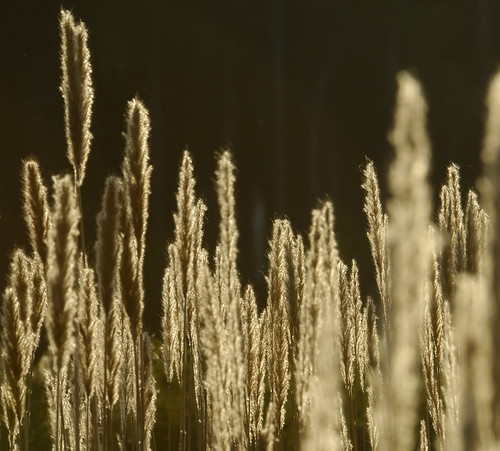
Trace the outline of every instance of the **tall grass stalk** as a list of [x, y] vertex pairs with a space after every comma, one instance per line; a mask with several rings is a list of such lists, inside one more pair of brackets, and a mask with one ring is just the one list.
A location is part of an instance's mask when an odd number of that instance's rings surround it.
[[[180, 395], [179, 414], [181, 441], [181, 449], [186, 449], [188, 445], [187, 427], [189, 418], [193, 415], [199, 419], [196, 423], [196, 428], [200, 427], [205, 416], [203, 409], [199, 409], [202, 398], [196, 394], [198, 381], [195, 373], [201, 366], [198, 342], [199, 309], [198, 276], [203, 269], [200, 265], [202, 254], [203, 224], [206, 208], [202, 201], [196, 200], [192, 158], [185, 150], [180, 166], [178, 188], [176, 196], [177, 211], [174, 215], [174, 240], [168, 247], [167, 251], [169, 260], [164, 279], [169, 286], [164, 286], [163, 311], [163, 343], [164, 353], [174, 346], [175, 354], [169, 358], [174, 358], [166, 368], [168, 377], [175, 370], [180, 386]], [[203, 437], [201, 430], [195, 435]]]
[[122, 170], [123, 174], [123, 190], [125, 205], [122, 219], [124, 238], [123, 262], [129, 266], [132, 279], [132, 293], [123, 292], [124, 307], [130, 321], [134, 347], [136, 386], [137, 445], [139, 450], [143, 450], [145, 437], [144, 383], [142, 379], [143, 369], [142, 319], [144, 306], [143, 268], [144, 264], [145, 242], [149, 208], [150, 182], [152, 167], [149, 163], [149, 150], [148, 141], [150, 129], [149, 114], [140, 100], [136, 98], [128, 103], [126, 117], [126, 147]]
[[269, 246], [269, 258], [268, 290], [270, 351], [269, 356], [269, 380], [271, 395], [271, 399], [274, 409], [274, 429], [280, 449], [282, 449], [282, 431], [285, 419], [285, 405], [287, 401], [291, 376], [289, 364], [290, 330], [290, 324], [288, 310], [288, 296], [289, 272], [287, 271], [286, 248], [291, 245], [292, 235], [290, 224], [287, 220], [276, 220], [273, 225], [272, 237]]
[[216, 177], [216, 189], [220, 215], [220, 221], [218, 245], [220, 253], [220, 259], [216, 259], [216, 275], [220, 288], [218, 292], [222, 309], [225, 314], [225, 326], [228, 336], [229, 356], [232, 368], [230, 386], [232, 401], [232, 408], [231, 417], [233, 438], [238, 447], [248, 448], [248, 437], [245, 433], [245, 424], [248, 420], [245, 415], [245, 401], [243, 343], [242, 331], [243, 325], [243, 310], [241, 290], [237, 266], [238, 242], [238, 231], [236, 223], [234, 186], [235, 180], [234, 173], [235, 169], [231, 153], [225, 149], [220, 155], [217, 162]]
[[59, 424], [61, 409], [60, 401], [61, 397], [60, 389], [61, 371], [66, 368], [73, 353], [75, 345], [74, 333], [76, 310], [75, 276], [78, 241], [78, 226], [79, 216], [73, 183], [69, 176], [54, 178], [54, 203], [51, 215], [53, 223], [48, 239], [48, 255], [47, 274], [48, 304], [46, 324], [49, 341], [49, 347], [53, 362], [53, 367], [57, 374], [56, 403], [56, 428], [55, 432], [56, 450], [59, 445], [60, 436]]
[[392, 196], [388, 205], [389, 217], [389, 244], [391, 255], [391, 282], [392, 311], [386, 351], [384, 372], [386, 376], [384, 406], [385, 424], [381, 435], [383, 449], [411, 450], [415, 444], [414, 433], [417, 421], [416, 413], [418, 402], [419, 379], [418, 372], [418, 325], [420, 321], [426, 283], [426, 269], [430, 261], [430, 250], [427, 237], [431, 213], [430, 189], [427, 180], [430, 161], [430, 150], [426, 129], [426, 106], [419, 83], [408, 73], [401, 73], [398, 77], [398, 91], [394, 127], [391, 138], [395, 149], [395, 158], [390, 168], [389, 179]]

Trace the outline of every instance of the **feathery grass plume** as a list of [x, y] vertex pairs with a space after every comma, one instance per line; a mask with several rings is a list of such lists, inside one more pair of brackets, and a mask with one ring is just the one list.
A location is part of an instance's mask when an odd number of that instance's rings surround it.
[[321, 212], [323, 219], [324, 226], [325, 252], [324, 267], [326, 279], [326, 301], [334, 302], [334, 304], [337, 304], [338, 298], [338, 287], [337, 283], [338, 277], [337, 272], [339, 259], [336, 239], [334, 231], [334, 223], [333, 204], [329, 201], [325, 201], [321, 207]]
[[149, 163], [149, 146], [148, 141], [151, 128], [149, 114], [143, 104], [137, 97], [128, 102], [126, 118], [126, 144], [125, 157], [122, 168], [127, 212], [132, 222], [134, 235], [138, 250], [138, 258], [141, 265], [144, 258], [147, 224], [149, 212], [149, 202], [152, 167]]
[[363, 311], [359, 286], [359, 274], [356, 262], [353, 259], [350, 272], [344, 263], [339, 261], [338, 268], [338, 296], [339, 300], [337, 309], [338, 323], [337, 341], [339, 354], [341, 374], [347, 391], [350, 427], [354, 449], [357, 449], [357, 426], [355, 401], [353, 390], [355, 386], [356, 374], [356, 365], [359, 373], [361, 389], [365, 391], [365, 374], [367, 357], [366, 356], [367, 348], [366, 325], [363, 325]]
[[229, 369], [223, 320], [220, 314], [219, 302], [214, 291], [214, 282], [207, 263], [205, 261], [201, 268], [198, 280], [198, 290], [201, 297], [200, 308], [200, 334], [202, 346], [202, 351], [206, 361], [211, 363], [206, 368], [205, 383], [209, 405], [209, 421], [207, 425], [209, 439], [207, 445], [208, 449], [231, 449], [231, 435], [229, 430], [230, 410], [228, 396], [229, 382], [228, 373]]
[[94, 94], [91, 77], [92, 71], [90, 60], [90, 54], [87, 43], [88, 35], [85, 25], [81, 22], [77, 24], [69, 11], [61, 9], [59, 22], [61, 41], [61, 67], [62, 71], [61, 90], [64, 102], [65, 128], [68, 158], [73, 167], [76, 186], [82, 186], [92, 138], [90, 130], [91, 120], [91, 112]]
[[385, 334], [387, 335], [391, 306], [390, 291], [390, 263], [389, 250], [387, 244], [388, 221], [387, 216], [383, 212], [380, 196], [380, 192], [379, 185], [374, 165], [372, 161], [368, 160], [363, 172], [363, 180], [362, 187], [365, 193], [365, 198], [363, 209], [366, 215], [368, 224], [367, 235], [369, 241], [372, 258], [375, 268], [376, 281], [383, 308]]
[[[189, 265], [190, 269], [189, 277], [193, 279], [188, 283], [189, 291], [185, 294], [186, 304], [186, 312], [180, 311], [184, 315], [185, 332], [186, 336], [183, 367], [188, 372], [184, 374], [183, 387], [186, 391], [188, 407], [188, 423], [192, 417], [196, 417], [195, 423], [196, 427], [195, 431], [198, 444], [203, 448], [205, 440], [206, 399], [203, 381], [203, 363], [206, 367], [206, 362], [202, 362], [202, 353], [199, 334], [200, 328], [200, 297], [196, 281], [205, 264], [208, 260], [208, 254], [202, 247], [204, 218], [207, 206], [199, 199], [192, 214], [193, 220], [190, 243], [192, 247], [189, 256], [192, 260]], [[234, 382], [236, 371], [232, 371], [231, 391], [234, 397], [234, 402], [231, 406], [236, 413], [242, 412], [243, 406], [238, 409], [239, 403], [235, 402], [238, 398]], [[241, 417], [232, 412], [230, 421], [237, 421], [240, 425]], [[192, 438], [188, 429], [187, 440], [187, 446], [190, 447]], [[236, 343], [226, 344], [227, 348], [236, 348]], [[229, 351], [234, 360], [235, 352]], [[242, 367], [241, 358], [238, 362]], [[233, 432], [238, 428], [234, 427]]]
[[[123, 179], [122, 197], [124, 206], [122, 212], [123, 250], [121, 268], [122, 296], [124, 306], [131, 324], [134, 342], [142, 336], [142, 320], [144, 305], [143, 271], [149, 202], [152, 167], [149, 163], [149, 149], [148, 140], [151, 127], [148, 111], [137, 97], [127, 103], [125, 138], [126, 142], [125, 155], [122, 167]], [[143, 346], [139, 346], [136, 358], [141, 360], [140, 352]], [[138, 412], [139, 418], [143, 417]]]
[[[202, 416], [200, 419], [203, 421], [203, 402], [204, 396], [202, 378], [201, 353], [199, 339], [199, 322], [200, 298], [197, 289], [196, 281], [198, 278], [204, 261], [208, 261], [208, 256], [206, 251], [202, 248], [205, 214], [207, 209], [203, 201], [198, 199], [194, 212], [194, 216], [192, 245], [193, 271], [192, 275], [194, 282], [195, 293], [190, 293], [190, 300], [188, 304], [189, 332], [189, 342], [191, 350], [193, 371], [194, 389], [196, 404]], [[242, 366], [242, 359], [237, 360]], [[237, 337], [234, 332], [233, 336], [236, 341]], [[237, 343], [232, 343], [235, 348]], [[241, 337], [237, 338], [241, 341]]]
[[[130, 221], [127, 215], [126, 207], [121, 206], [119, 201], [124, 200], [121, 180], [114, 176], [109, 176], [106, 180], [102, 200], [101, 209], [97, 216], [97, 239], [95, 244], [96, 266], [99, 300], [103, 308], [104, 341], [103, 343], [104, 351], [103, 355], [105, 404], [106, 415], [104, 429], [111, 430], [111, 425], [106, 424], [107, 420], [111, 421], [112, 409], [115, 402], [113, 392], [116, 396], [118, 380], [116, 373], [121, 356], [118, 352], [118, 359], [108, 353], [118, 346], [117, 339], [119, 333], [116, 323], [117, 307], [114, 300], [122, 298], [127, 309], [127, 313], [134, 318], [134, 326], [136, 330], [140, 329], [140, 325], [142, 314], [142, 300], [143, 294], [141, 289], [140, 270], [136, 268], [135, 251], [135, 242], [130, 240], [131, 230]], [[105, 447], [111, 444], [111, 434], [107, 430]], [[125, 240], [120, 232], [121, 222], [123, 223], [123, 228], [127, 231]], [[113, 321], [115, 322], [113, 331], [110, 330]], [[112, 380], [108, 380], [108, 375], [112, 376]], [[123, 254], [127, 260], [122, 259]]]
[[465, 218], [466, 242], [466, 271], [475, 274], [483, 271], [485, 257], [487, 250], [486, 248], [488, 239], [487, 234], [490, 226], [488, 217], [485, 212], [480, 206], [477, 198], [477, 194], [470, 190], [467, 198]]
[[288, 303], [287, 307], [290, 320], [290, 331], [292, 346], [291, 350], [295, 360], [298, 350], [299, 326], [299, 316], [305, 293], [306, 275], [304, 246], [301, 234], [292, 237], [291, 246], [286, 246], [286, 252], [287, 266], [289, 274], [288, 279]]
[[[205, 443], [206, 397], [203, 381], [204, 362], [202, 358], [202, 353], [199, 334], [200, 326], [200, 296], [198, 290], [197, 281], [203, 266], [208, 260], [207, 252], [202, 248], [204, 219], [206, 210], [204, 202], [198, 199], [192, 213], [192, 227], [190, 233], [189, 270], [187, 292], [183, 292], [182, 284], [178, 283], [182, 277], [181, 272], [175, 276], [176, 284], [173, 292], [180, 293], [180, 297], [175, 297], [168, 302], [173, 303], [178, 315], [172, 320], [183, 321], [172, 329], [178, 333], [176, 351], [182, 349], [180, 368], [185, 373], [179, 377], [181, 381], [182, 410], [184, 409], [184, 418], [187, 418], [189, 428], [191, 420], [195, 418], [195, 430], [197, 442], [203, 449]], [[172, 245], [174, 260], [174, 272], [178, 270], [181, 266], [175, 256], [180, 254], [179, 249]], [[187, 441], [186, 446], [191, 447], [192, 436], [188, 430], [184, 436]], [[179, 302], [179, 299], [184, 299], [184, 302]]]
[[244, 304], [243, 341], [246, 387], [245, 394], [246, 414], [245, 421], [248, 446], [250, 447], [257, 442], [262, 425], [262, 420], [264, 400], [265, 380], [265, 359], [266, 353], [262, 338], [264, 333], [263, 329], [264, 325], [258, 314], [255, 294], [251, 286], [247, 286], [243, 299]]
[[45, 266], [47, 257], [47, 245], [46, 241], [49, 227], [50, 226], [49, 211], [47, 196], [47, 189], [44, 184], [38, 162], [33, 159], [23, 160], [21, 179], [22, 179], [23, 216], [27, 226], [29, 239], [33, 253], [37, 253]]
[[37, 252], [31, 260], [30, 284], [32, 285], [32, 301], [31, 316], [29, 322], [31, 326], [31, 348], [30, 369], [27, 380], [27, 417], [24, 425], [25, 431], [25, 440], [28, 440], [28, 432], [30, 428], [31, 414], [31, 401], [32, 385], [35, 357], [35, 353], [38, 348], [41, 335], [41, 331], [45, 318], [47, 303], [47, 291], [44, 264]]
[[[192, 160], [189, 153], [185, 151], [180, 165], [178, 189], [176, 195], [177, 211], [174, 215], [174, 241], [168, 247], [168, 264], [165, 274], [163, 296], [163, 352], [165, 356], [169, 348], [179, 349], [181, 353], [169, 357], [169, 365], [165, 362], [165, 368], [170, 374], [172, 367], [180, 370], [177, 374], [181, 386], [180, 407], [181, 435], [181, 450], [187, 446], [186, 417], [193, 414], [198, 415], [197, 427], [198, 438], [202, 440], [202, 424], [204, 418], [202, 388], [200, 384], [201, 374], [200, 352], [198, 342], [199, 298], [197, 282], [205, 252], [202, 248], [204, 215], [206, 210], [204, 203], [196, 199]], [[169, 326], [176, 321], [180, 322], [174, 327]]]
[[[140, 248], [136, 238], [130, 205], [130, 199], [127, 199], [127, 182], [125, 178], [121, 195], [122, 199], [122, 208], [120, 218], [122, 235], [121, 258], [119, 265], [120, 292], [117, 298], [112, 300], [112, 306], [106, 323], [108, 331], [112, 328], [112, 315], [116, 321], [118, 316], [124, 313], [129, 322], [132, 336], [134, 353], [133, 361], [135, 366], [135, 401], [134, 416], [135, 420], [134, 424], [135, 428], [134, 443], [140, 450], [143, 444], [144, 423], [142, 396], [142, 385], [140, 368], [142, 364], [142, 346], [140, 342], [142, 338], [144, 301], [143, 262], [140, 258], [139, 253]], [[115, 347], [108, 332], [107, 337], [105, 364], [107, 369], [105, 373], [106, 383], [110, 394], [115, 392], [115, 383], [118, 384], [118, 367], [113, 363], [108, 361], [108, 351]], [[124, 318], [115, 324], [116, 340], [119, 340], [119, 332]], [[112, 418], [113, 411], [112, 407], [108, 405], [108, 423], [112, 424]], [[108, 427], [108, 443], [111, 447], [112, 429]], [[123, 307], [123, 312], [119, 311], [116, 301], [120, 301]], [[113, 374], [116, 382], [108, 381], [107, 376]], [[112, 396], [108, 396], [108, 401], [112, 400]]]
[[285, 416], [285, 406], [288, 396], [290, 378], [289, 357], [290, 334], [289, 319], [287, 310], [288, 302], [288, 276], [286, 256], [286, 247], [291, 245], [293, 237], [290, 224], [287, 220], [274, 220], [273, 225], [272, 237], [270, 241], [268, 254], [269, 268], [267, 279], [268, 286], [269, 324], [270, 351], [269, 356], [269, 379], [272, 403], [275, 409], [274, 416], [274, 426], [278, 440], [281, 440]]
[[220, 251], [220, 258], [216, 260], [216, 273], [220, 279], [221, 285], [220, 298], [223, 308], [227, 313], [225, 325], [228, 333], [228, 345], [229, 357], [232, 362], [231, 383], [232, 406], [233, 412], [231, 412], [233, 432], [239, 446], [248, 446], [245, 442], [247, 436], [240, 426], [244, 423], [245, 409], [245, 401], [244, 397], [245, 383], [244, 364], [243, 360], [242, 313], [243, 307], [241, 297], [241, 291], [237, 263], [237, 243], [239, 234], [236, 226], [234, 186], [235, 182], [235, 168], [230, 150], [224, 150], [218, 158], [215, 175], [217, 196], [220, 213], [220, 218], [218, 246]]
[[26, 388], [26, 377], [30, 368], [31, 348], [31, 330], [22, 319], [20, 301], [14, 288], [10, 286], [4, 291], [1, 320], [2, 325], [1, 344], [1, 367], [3, 419], [9, 433], [9, 441], [10, 449], [19, 449], [18, 436], [25, 413]]
[[324, 285], [325, 235], [323, 218], [321, 209], [314, 209], [312, 213], [312, 219], [309, 234], [309, 248], [306, 255], [306, 295], [300, 312], [299, 339], [299, 352], [296, 366], [298, 386], [297, 390], [298, 404], [304, 423], [306, 410], [310, 405], [309, 392], [310, 380], [315, 371], [318, 333], [321, 320], [321, 304], [325, 289]]
[[[164, 281], [169, 283], [164, 284], [163, 297], [163, 304], [164, 326], [163, 333], [164, 343], [164, 355], [170, 347], [169, 343], [175, 343], [180, 335], [180, 349], [179, 362], [174, 366], [181, 370], [177, 375], [181, 384], [183, 379], [183, 366], [185, 346], [184, 339], [189, 322], [186, 317], [188, 310], [187, 303], [192, 300], [187, 295], [195, 293], [194, 265], [195, 261], [192, 254], [194, 250], [192, 242], [193, 238], [195, 217], [193, 214], [196, 207], [195, 183], [192, 160], [189, 153], [185, 150], [179, 172], [178, 190], [176, 195], [177, 211], [174, 215], [174, 223], [175, 227], [174, 236], [174, 242], [167, 247], [168, 259], [168, 265], [165, 272]], [[172, 327], [178, 319], [180, 334], [176, 327]], [[167, 322], [165, 315], [170, 315]], [[168, 330], [164, 327], [168, 325]]]
[[224, 150], [217, 159], [217, 168], [215, 172], [217, 197], [220, 211], [219, 240], [222, 262], [221, 273], [230, 297], [229, 301], [233, 302], [239, 301], [240, 293], [239, 279], [237, 267], [237, 259], [238, 251], [237, 244], [239, 233], [236, 225], [235, 208], [235, 198], [234, 191], [235, 177], [234, 173], [235, 169], [231, 152], [228, 150]]
[[144, 382], [144, 410], [145, 414], [144, 425], [145, 432], [144, 439], [144, 449], [147, 451], [151, 451], [151, 440], [156, 417], [156, 399], [157, 397], [153, 372], [153, 359], [155, 355], [152, 348], [151, 340], [148, 334], [144, 334], [143, 343], [144, 348], [143, 353], [144, 358], [142, 371], [144, 372], [142, 379]]
[[66, 366], [74, 348], [74, 321], [76, 314], [75, 270], [76, 266], [79, 215], [72, 181], [70, 176], [54, 177], [54, 204], [52, 212], [53, 225], [49, 232], [48, 241], [47, 285], [48, 293], [48, 307], [46, 324], [51, 354], [54, 360], [55, 367], [59, 371]]
[[300, 442], [300, 415], [295, 394], [297, 385], [296, 374], [296, 364], [299, 351], [298, 349], [299, 337], [300, 313], [305, 294], [306, 275], [304, 246], [302, 237], [299, 233], [293, 237], [293, 233], [291, 239], [285, 247], [285, 255], [288, 274], [287, 299], [287, 315], [289, 319], [290, 333], [290, 347], [291, 383], [290, 390], [293, 395], [290, 400], [289, 410], [291, 411], [292, 423], [291, 430], [292, 428], [294, 436], [293, 441], [298, 447]]
[[[340, 363], [336, 350], [338, 325], [339, 294], [338, 271], [339, 259], [334, 230], [333, 205], [327, 201], [322, 204], [319, 209], [314, 211], [310, 234], [310, 248], [307, 254], [306, 266], [307, 272], [306, 296], [303, 303], [306, 307], [304, 322], [301, 321], [300, 340], [305, 339], [306, 344], [299, 344], [299, 359], [298, 372], [305, 367], [313, 375], [314, 385], [309, 387], [311, 377], [305, 372], [299, 374], [307, 383], [305, 389], [299, 385], [299, 389], [304, 390], [302, 407], [311, 401], [312, 407], [309, 422], [301, 410], [302, 423], [307, 425], [306, 436], [306, 449], [336, 449], [338, 445], [339, 427], [336, 410], [330, 406], [337, 401], [338, 381], [337, 374]], [[304, 349], [309, 353], [306, 360], [307, 367], [302, 363], [300, 355]], [[321, 443], [316, 444], [314, 439], [321, 436]], [[302, 404], [298, 403], [300, 409]]]
[[465, 270], [465, 236], [464, 215], [461, 203], [460, 183], [459, 182], [460, 178], [459, 169], [455, 164], [451, 164], [448, 168], [447, 173], [447, 180], [440, 193], [440, 208], [438, 216], [439, 225], [441, 230], [447, 237], [447, 241], [443, 249], [441, 258], [442, 262], [441, 266], [442, 284], [444, 297], [450, 300], [453, 296], [457, 273]]
[[118, 287], [118, 269], [120, 266], [121, 255], [120, 222], [121, 206], [120, 206], [122, 183], [118, 177], [110, 176], [106, 180], [101, 209], [97, 216], [97, 238], [95, 247], [96, 263], [96, 271], [98, 283], [99, 298], [104, 308], [104, 312], [109, 315], [113, 299], [116, 295]]
[[391, 137], [395, 150], [395, 159], [390, 167], [389, 178], [391, 197], [388, 207], [390, 218], [389, 234], [391, 255], [391, 296], [392, 300], [390, 333], [388, 337], [384, 371], [386, 392], [381, 407], [387, 418], [381, 431], [382, 449], [411, 450], [414, 446], [414, 433], [417, 422], [418, 390], [419, 383], [418, 366], [418, 328], [414, 325], [420, 321], [421, 307], [424, 301], [425, 271], [430, 255], [428, 243], [428, 229], [430, 222], [431, 199], [427, 178], [430, 156], [429, 144], [426, 132], [426, 106], [419, 83], [408, 73], [403, 72], [398, 75], [398, 88], [394, 127]]
[[62, 404], [62, 398], [61, 371], [67, 366], [75, 346], [75, 321], [77, 313], [77, 304], [75, 288], [76, 261], [78, 244], [78, 235], [79, 213], [72, 178], [68, 175], [63, 177], [54, 177], [54, 203], [51, 215], [52, 219], [52, 225], [48, 237], [48, 255], [46, 277], [47, 281], [48, 301], [46, 327], [49, 340], [49, 348], [53, 363], [53, 369], [56, 373], [56, 404], [55, 445], [57, 450], [64, 430], [60, 425], [59, 420], [63, 419]]
[[349, 283], [348, 268], [344, 263], [340, 261], [338, 272], [339, 280], [338, 284], [339, 288], [339, 295], [338, 314], [339, 318], [338, 339], [338, 344], [340, 355], [340, 366], [342, 378], [345, 386], [351, 397], [354, 383], [355, 373], [355, 342], [352, 309], [352, 301]]
[[[487, 294], [490, 298], [492, 321], [490, 330], [493, 337], [493, 349], [500, 349], [500, 328], [496, 326], [500, 323], [500, 310], [499, 305], [500, 291], [500, 175], [500, 72], [499, 70], [490, 81], [486, 102], [488, 113], [485, 128], [485, 133], [481, 155], [483, 166], [483, 178], [479, 180], [480, 193], [484, 208], [491, 222], [491, 231], [488, 235], [487, 244], [488, 252], [484, 267], [484, 276], [489, 290]], [[494, 384], [494, 411], [493, 416], [495, 436], [500, 440], [500, 384]], [[494, 381], [500, 380], [500, 355], [497, 351], [493, 359], [493, 373], [492, 377]]]
[[24, 369], [23, 382], [26, 388], [25, 405], [24, 412], [26, 416], [22, 420], [23, 448], [27, 447], [29, 442], [29, 431], [30, 409], [33, 365], [35, 352], [38, 345], [38, 338], [35, 331], [33, 330], [36, 326], [32, 323], [33, 311], [33, 301], [34, 285], [32, 264], [32, 260], [20, 249], [16, 249], [11, 256], [8, 285], [14, 292], [14, 298], [19, 307], [20, 320], [26, 340], [23, 352], [28, 355], [28, 360], [23, 361], [28, 365]]
[[130, 321], [134, 345], [136, 368], [136, 383], [137, 443], [142, 447], [144, 443], [144, 428], [143, 395], [142, 391], [143, 383], [139, 369], [142, 365], [142, 345], [136, 342], [142, 338], [142, 321], [144, 306], [144, 300], [143, 271], [146, 235], [152, 167], [149, 163], [149, 149], [148, 142], [150, 127], [149, 113], [139, 99], [135, 98], [127, 103], [126, 126], [125, 138], [126, 142], [125, 155], [122, 167], [123, 177], [122, 195], [124, 206], [122, 210], [123, 253], [120, 269], [123, 305]]
[[459, 406], [461, 439], [464, 449], [490, 449], [493, 444], [492, 427], [493, 412], [492, 407], [494, 382], [491, 378], [492, 370], [492, 358], [493, 352], [491, 335], [486, 332], [490, 326], [491, 316], [491, 310], [484, 280], [480, 280], [477, 276], [461, 275], [457, 281], [457, 290], [455, 300], [455, 320], [457, 345], [461, 359], [462, 382], [460, 392], [461, 397]]
[[[17, 248], [13, 253], [11, 257], [8, 284], [14, 291], [15, 297], [19, 305], [20, 319], [24, 327], [28, 328], [27, 333], [31, 331], [32, 299], [32, 289], [33, 291], [31, 272], [31, 261], [22, 249]], [[31, 338], [27, 344], [31, 346]]]
[[[139, 368], [141, 364], [141, 348], [138, 339], [142, 332], [142, 314], [144, 306], [144, 295], [142, 267], [139, 262], [137, 244], [133, 233], [131, 220], [125, 207], [121, 212], [122, 248], [121, 259], [119, 263], [119, 282], [120, 292], [117, 298], [113, 299], [109, 313], [104, 320], [105, 328], [104, 349], [104, 377], [106, 412], [103, 420], [110, 425], [105, 443], [112, 447], [112, 417], [115, 393], [119, 382], [118, 376], [119, 370], [119, 360], [109, 354], [119, 345], [118, 340], [120, 340], [119, 333], [123, 331], [124, 315], [129, 322], [133, 345], [133, 355], [135, 382], [135, 404], [134, 413], [137, 420], [134, 424], [136, 428], [135, 439], [135, 444], [139, 446], [142, 442], [141, 433], [141, 397]], [[122, 316], [118, 325], [118, 316]], [[121, 301], [122, 308], [117, 304]], [[113, 377], [108, 382], [108, 376]]]
[[317, 346], [323, 305], [336, 301], [338, 294], [337, 268], [338, 262], [338, 253], [333, 228], [333, 205], [327, 201], [312, 211], [312, 219], [309, 234], [309, 248], [306, 254], [306, 280], [304, 300], [300, 310], [298, 350], [295, 366], [296, 394], [296, 399], [302, 427], [306, 425], [311, 405], [311, 396], [310, 389], [311, 379], [315, 371], [317, 359]]
[[363, 362], [364, 345], [363, 340], [363, 336], [364, 332], [363, 327], [363, 309], [359, 284], [359, 270], [356, 262], [353, 258], [351, 265], [349, 285], [351, 304], [352, 325], [353, 329], [354, 361], [358, 368], [361, 386], [364, 390], [364, 369], [366, 365]]

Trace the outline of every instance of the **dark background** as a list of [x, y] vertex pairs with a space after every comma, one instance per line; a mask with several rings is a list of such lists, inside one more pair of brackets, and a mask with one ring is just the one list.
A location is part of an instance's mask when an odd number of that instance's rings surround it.
[[[433, 146], [433, 168], [431, 179], [436, 189], [442, 181], [449, 161], [461, 165], [464, 188], [472, 187], [481, 170], [479, 159], [485, 113], [483, 105], [488, 81], [500, 62], [500, 3], [489, 0], [379, 0], [375, 1], [347, 0], [299, 0], [87, 1], [61, 2], [88, 25], [94, 75], [95, 99], [92, 131], [94, 139], [83, 190], [83, 198], [87, 243], [94, 242], [95, 219], [106, 175], [119, 172], [124, 147], [123, 136], [125, 103], [138, 93], [150, 110], [152, 123], [151, 158], [154, 169], [146, 265], [147, 300], [146, 315], [151, 327], [157, 327], [166, 242], [172, 240], [178, 165], [184, 148], [192, 151], [198, 183], [197, 191], [209, 204], [206, 245], [213, 251], [219, 218], [213, 186], [214, 153], [223, 146], [231, 146], [237, 165], [237, 211], [240, 230], [240, 267], [243, 281], [256, 284], [261, 304], [265, 299], [266, 244], [273, 216], [288, 216], [297, 231], [307, 233], [311, 209], [327, 194], [335, 204], [337, 237], [343, 260], [360, 260], [364, 294], [376, 294], [363, 214], [360, 169], [367, 156], [375, 161], [385, 197], [385, 174], [393, 154], [386, 137], [392, 123], [396, 73], [408, 68], [421, 80], [429, 105], [429, 131]], [[19, 172], [22, 159], [33, 153], [40, 161], [47, 184], [52, 174], [69, 170], [65, 147], [62, 100], [58, 90], [60, 75], [58, 25], [59, 1], [0, 1], [0, 210], [0, 279], [5, 279], [9, 255], [15, 245], [26, 246], [26, 234], [21, 215]], [[93, 244], [88, 247], [93, 260]]]

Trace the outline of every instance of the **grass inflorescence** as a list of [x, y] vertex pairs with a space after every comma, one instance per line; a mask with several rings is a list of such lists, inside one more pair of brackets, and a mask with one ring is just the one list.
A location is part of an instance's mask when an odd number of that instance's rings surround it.
[[[197, 192], [192, 154], [185, 150], [180, 161], [173, 239], [167, 246], [163, 281], [160, 335], [155, 337], [142, 321], [145, 307], [144, 272], [152, 169], [149, 146], [150, 117], [140, 98], [131, 99], [126, 107], [125, 146], [121, 175], [107, 177], [96, 222], [97, 234], [93, 256], [86, 251], [81, 192], [92, 141], [90, 129], [94, 93], [87, 30], [68, 11], [60, 11], [62, 90], [68, 159], [72, 170], [67, 175], [55, 175], [49, 187], [36, 160], [28, 158], [21, 167], [23, 213], [27, 229], [27, 249], [14, 249], [1, 301], [0, 392], [2, 423], [0, 443], [11, 449], [26, 451], [44, 446], [57, 450], [258, 449], [331, 450], [496, 449], [500, 444], [500, 333], [497, 326], [500, 312], [499, 192], [500, 74], [493, 79], [487, 101], [489, 111], [483, 150], [484, 174], [479, 183], [480, 192], [462, 193], [459, 166], [449, 165], [435, 215], [431, 205], [432, 191], [428, 181], [431, 153], [426, 127], [427, 107], [420, 83], [406, 71], [399, 74], [393, 130], [389, 136], [395, 151], [388, 178], [389, 200], [383, 205], [375, 164], [367, 159], [362, 171], [367, 242], [371, 250], [376, 296], [366, 296], [361, 289], [358, 261], [343, 261], [338, 251], [333, 202], [326, 200], [313, 209], [307, 238], [296, 232], [287, 218], [274, 218], [268, 246], [267, 300], [260, 309], [253, 286], [242, 284], [238, 267], [238, 231], [236, 216], [234, 159], [229, 148], [218, 152], [214, 179], [219, 209], [219, 235], [214, 253], [209, 252], [203, 239], [207, 208]], [[38, 437], [40, 427], [46, 431], [47, 443]]]

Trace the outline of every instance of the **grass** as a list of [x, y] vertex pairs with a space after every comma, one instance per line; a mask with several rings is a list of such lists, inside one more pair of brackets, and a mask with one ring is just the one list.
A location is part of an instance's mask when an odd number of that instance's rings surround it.
[[33, 158], [23, 162], [23, 212], [27, 228], [27, 248], [14, 250], [1, 305], [1, 392], [2, 422], [0, 441], [2, 449], [110, 450], [223, 449], [365, 450], [492, 449], [500, 445], [500, 373], [498, 317], [500, 255], [496, 230], [499, 207], [500, 76], [493, 78], [487, 100], [489, 112], [483, 150], [484, 172], [479, 193], [461, 193], [459, 167], [451, 164], [440, 192], [440, 203], [435, 214], [431, 210], [431, 189], [427, 180], [431, 154], [426, 128], [427, 107], [418, 81], [406, 72], [399, 74], [393, 129], [390, 136], [395, 151], [388, 178], [390, 198], [383, 206], [375, 166], [367, 159], [362, 180], [367, 235], [378, 292], [374, 300], [361, 293], [357, 261], [343, 262], [338, 254], [333, 203], [325, 200], [312, 210], [308, 237], [297, 234], [288, 219], [274, 219], [268, 247], [267, 305], [259, 311], [252, 286], [242, 286], [238, 270], [238, 229], [235, 217], [235, 164], [229, 149], [219, 152], [214, 179], [220, 213], [218, 247], [211, 256], [204, 245], [205, 204], [197, 194], [194, 164], [187, 150], [181, 157], [173, 240], [168, 245], [162, 292], [161, 335], [152, 337], [144, 325], [144, 260], [150, 196], [149, 113], [138, 97], [127, 104], [124, 157], [120, 175], [107, 178], [97, 221], [95, 256], [86, 254], [81, 191], [92, 140], [90, 129], [93, 99], [92, 70], [85, 26], [62, 9], [60, 17], [62, 82], [68, 155], [73, 175], [55, 175], [49, 188]]

